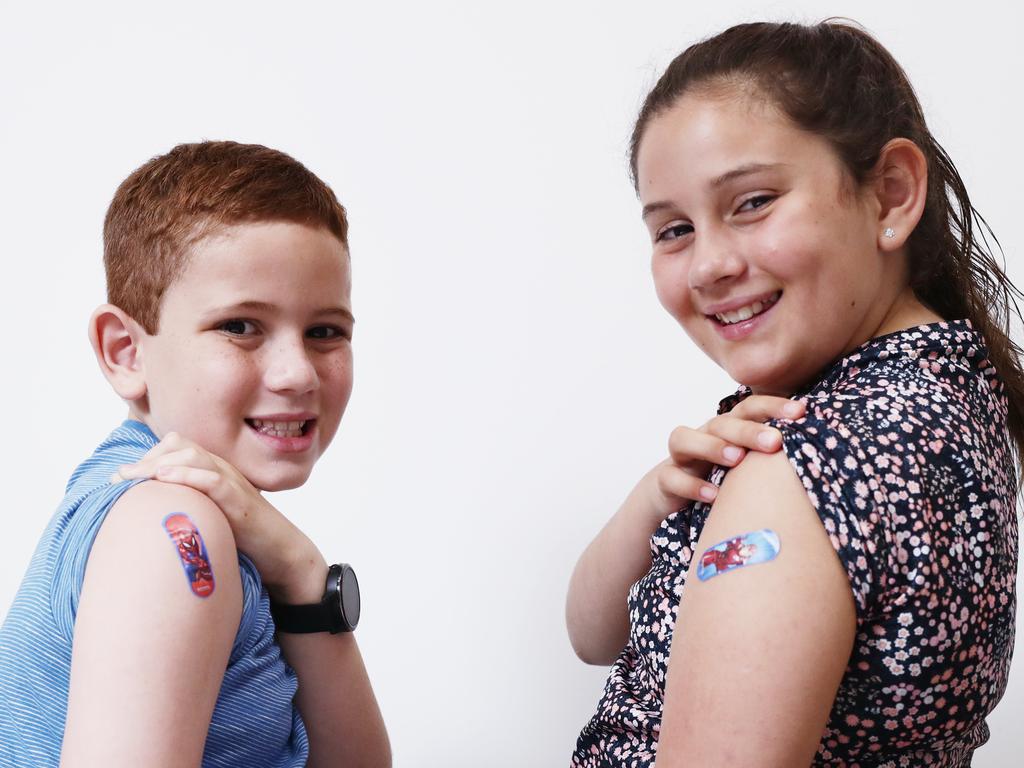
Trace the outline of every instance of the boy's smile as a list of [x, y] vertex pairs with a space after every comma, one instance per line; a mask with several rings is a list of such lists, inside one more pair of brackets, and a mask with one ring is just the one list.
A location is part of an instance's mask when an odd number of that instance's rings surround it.
[[139, 348], [147, 395], [132, 403], [132, 416], [146, 423], [159, 438], [174, 430], [234, 465], [253, 485], [264, 490], [281, 490], [301, 485], [333, 437], [348, 401], [352, 384], [350, 281], [348, 256], [343, 245], [327, 230], [288, 222], [262, 222], [229, 227], [199, 241], [192, 250], [187, 267], [162, 297], [158, 333], [140, 337]]

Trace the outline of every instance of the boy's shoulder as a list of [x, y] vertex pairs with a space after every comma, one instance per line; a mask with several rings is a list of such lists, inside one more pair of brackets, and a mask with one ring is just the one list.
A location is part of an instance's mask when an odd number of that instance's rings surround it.
[[203, 493], [186, 486], [151, 480], [147, 480], [134, 485], [122, 494], [112, 506], [97, 537], [97, 544], [102, 536], [115, 550], [124, 547], [142, 548], [163, 559], [163, 553], [171, 554], [176, 546], [183, 563], [189, 557], [196, 563], [203, 559], [214, 560], [237, 571], [237, 552], [233, 535], [229, 525], [219, 507]]

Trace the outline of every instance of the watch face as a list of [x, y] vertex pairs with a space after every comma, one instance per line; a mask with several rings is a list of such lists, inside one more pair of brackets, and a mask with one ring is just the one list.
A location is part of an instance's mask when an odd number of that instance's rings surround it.
[[358, 623], [361, 609], [359, 587], [354, 571], [350, 568], [346, 568], [341, 580], [341, 605], [346, 620], [350, 627], [354, 629]]

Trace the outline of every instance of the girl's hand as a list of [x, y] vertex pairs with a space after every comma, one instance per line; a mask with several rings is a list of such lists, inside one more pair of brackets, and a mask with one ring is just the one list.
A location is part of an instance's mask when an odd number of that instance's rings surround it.
[[739, 464], [748, 449], [772, 454], [782, 447], [782, 438], [779, 430], [764, 426], [763, 422], [774, 418], [797, 419], [805, 413], [806, 407], [803, 402], [767, 395], [752, 395], [742, 401], [728, 413], [716, 416], [697, 429], [680, 426], [673, 431], [669, 440], [669, 458], [654, 468], [640, 483], [647, 485], [652, 510], [658, 522], [690, 501], [712, 502], [717, 495], [718, 488], [705, 480], [714, 464], [730, 467]]
[[221, 509], [231, 527], [237, 548], [252, 560], [270, 594], [278, 601], [292, 604], [317, 601], [322, 591], [326, 565], [319, 551], [309, 538], [263, 497], [259, 492], [232, 464], [172, 431], [135, 464], [121, 466], [111, 478], [112, 482], [145, 478], [184, 485], [204, 493]]

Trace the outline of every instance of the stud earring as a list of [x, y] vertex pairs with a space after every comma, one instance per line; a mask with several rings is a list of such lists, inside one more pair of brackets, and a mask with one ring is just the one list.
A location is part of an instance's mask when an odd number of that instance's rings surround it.
[[895, 238], [896, 234], [895, 230], [891, 227], [887, 227], [883, 233], [885, 237], [891, 239]]

